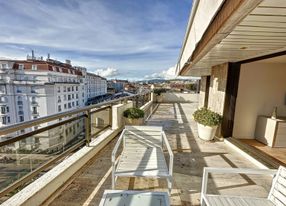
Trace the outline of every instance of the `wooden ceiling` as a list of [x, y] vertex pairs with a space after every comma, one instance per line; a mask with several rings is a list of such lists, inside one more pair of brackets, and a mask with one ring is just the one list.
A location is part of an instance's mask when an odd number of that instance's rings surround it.
[[253, 10], [227, 35], [216, 44], [199, 60], [191, 65], [191, 68], [188, 73], [194, 76], [210, 74], [210, 69], [212, 66], [227, 62], [236, 62], [277, 52], [286, 50], [286, 0], [264, 0]]

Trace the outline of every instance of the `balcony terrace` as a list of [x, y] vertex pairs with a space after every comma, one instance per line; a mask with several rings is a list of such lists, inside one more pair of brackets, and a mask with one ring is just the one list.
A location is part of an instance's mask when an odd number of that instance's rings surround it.
[[[192, 93], [191, 100], [182, 100], [180, 96], [180, 102], [175, 102], [172, 96], [172, 101], [156, 104], [151, 102], [156, 109], [148, 113], [154, 112], [146, 121], [147, 125], [163, 126], [174, 154], [174, 168], [173, 172], [174, 182], [172, 191], [170, 197], [171, 205], [200, 205], [200, 195], [202, 182], [203, 168], [207, 166], [212, 167], [254, 168], [257, 166], [250, 162], [238, 152], [229, 147], [222, 141], [205, 142], [197, 137], [197, 130], [195, 122], [192, 118], [192, 114], [197, 107], [197, 95]], [[71, 174], [67, 181], [62, 181], [57, 190], [51, 195], [44, 197], [33, 198], [35, 205], [42, 204], [42, 200], [47, 205], [55, 206], [64, 205], [98, 205], [105, 189], [111, 189], [111, 153], [118, 136], [107, 142], [99, 152], [94, 155], [72, 175]], [[272, 178], [270, 176], [244, 175], [231, 174], [229, 175], [211, 175], [209, 183], [209, 192], [216, 194], [222, 194], [245, 195], [259, 197], [263, 197], [267, 196], [271, 183]], [[116, 189], [129, 190], [167, 191], [167, 184], [165, 180], [138, 178], [126, 178], [121, 177], [117, 179]], [[23, 203], [24, 196], [29, 194], [27, 187], [3, 204], [5, 206], [21, 197], [19, 202]], [[88, 147], [90, 148], [94, 147], [92, 141]], [[39, 193], [34, 196], [41, 196]], [[51, 176], [52, 168], [49, 172]], [[16, 206], [19, 203], [14, 202]], [[67, 160], [74, 156], [72, 155]], [[63, 164], [66, 160], [60, 163]], [[29, 202], [28, 199], [25, 203]]]
[[[146, 123], [149, 125], [163, 126], [172, 147], [174, 154], [174, 187], [170, 197], [172, 205], [199, 205], [203, 168], [204, 166], [227, 167], [233, 167], [256, 168], [253, 164], [248, 162], [236, 152], [227, 147], [224, 142], [204, 142], [196, 137], [196, 125], [189, 114], [192, 114], [196, 107], [196, 103], [164, 103], [159, 105], [158, 109]], [[111, 189], [111, 152], [116, 141], [116, 139], [109, 144], [84, 167], [63, 190], [58, 192], [58, 196], [49, 204], [53, 206], [60, 205], [98, 205], [105, 189]], [[269, 188], [271, 179], [268, 177], [258, 179], [257, 177], [249, 177], [241, 175], [233, 176], [218, 176], [213, 182], [219, 190], [215, 190], [214, 187], [209, 188], [215, 193], [234, 194], [251, 194], [254, 190], [261, 196], [266, 196]], [[139, 178], [119, 178], [116, 189], [164, 191], [167, 191], [167, 185], [164, 180]]]

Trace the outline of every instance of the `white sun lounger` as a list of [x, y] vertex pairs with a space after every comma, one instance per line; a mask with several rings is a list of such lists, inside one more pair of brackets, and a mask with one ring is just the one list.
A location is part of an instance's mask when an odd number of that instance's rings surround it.
[[167, 192], [151, 192], [139, 191], [117, 190], [105, 190], [99, 206], [170, 206], [168, 194]]
[[[204, 168], [203, 181], [202, 185], [201, 200], [201, 205], [214, 206], [251, 206], [286, 206], [286, 168], [281, 166], [280, 166], [278, 170], [264, 169], [252, 169], [230, 168], [210, 168], [208, 167]], [[272, 182], [272, 186], [270, 190], [269, 194], [267, 198], [259, 198], [243, 196], [216, 195], [207, 194], [207, 182], [209, 173], [220, 173], [225, 174], [229, 173], [236, 174], [252, 174], [271, 175], [275, 175]]]
[[[114, 190], [117, 177], [139, 177], [162, 178], [167, 178], [169, 191], [170, 193], [172, 186], [173, 154], [165, 134], [161, 127], [153, 126], [126, 126], [119, 138], [113, 150], [112, 155], [112, 187]], [[163, 145], [165, 145], [169, 154], [169, 167], [167, 166], [163, 151]], [[116, 160], [116, 154], [120, 145], [123, 141], [123, 148], [122, 153], [117, 162]]]

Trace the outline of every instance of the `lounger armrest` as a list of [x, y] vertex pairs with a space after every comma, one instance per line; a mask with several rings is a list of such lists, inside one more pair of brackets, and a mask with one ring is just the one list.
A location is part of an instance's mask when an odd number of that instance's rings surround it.
[[162, 135], [163, 141], [166, 146], [167, 150], [169, 154], [170, 159], [169, 162], [169, 175], [173, 176], [172, 175], [173, 171], [173, 158], [174, 156], [171, 148], [165, 133], [166, 132], [162, 131]]
[[205, 167], [203, 173], [202, 187], [201, 196], [201, 205], [203, 205], [203, 198], [205, 197], [207, 190], [207, 185], [209, 173], [214, 173], [219, 174], [217, 173], [224, 174], [249, 174], [268, 175], [275, 175], [277, 172], [277, 170], [273, 169], [259, 169], [241, 168], [221, 168], [209, 167]]
[[126, 130], [124, 129], [121, 134], [116, 144], [115, 145], [114, 149], [113, 149], [111, 158], [112, 160], [113, 165], [115, 163], [116, 155], [117, 152], [119, 147], [122, 142], [124, 134]]

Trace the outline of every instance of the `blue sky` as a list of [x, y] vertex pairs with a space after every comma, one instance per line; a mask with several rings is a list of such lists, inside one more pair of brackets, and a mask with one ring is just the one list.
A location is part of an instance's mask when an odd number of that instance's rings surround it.
[[183, 39], [192, 2], [188, 0], [14, 0], [10, 1], [0, 0], [0, 57], [23, 59], [33, 49], [36, 55], [46, 57], [49, 52], [52, 58], [60, 60], [71, 59], [73, 64], [87, 67], [89, 71], [101, 74], [109, 78], [141, 79], [161, 77], [170, 77], [177, 60]]

